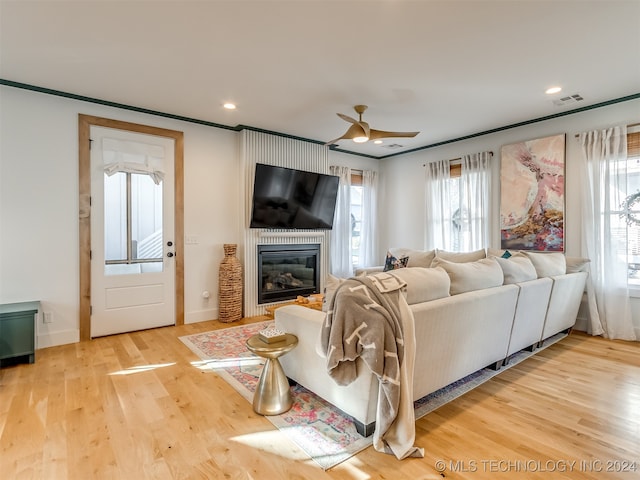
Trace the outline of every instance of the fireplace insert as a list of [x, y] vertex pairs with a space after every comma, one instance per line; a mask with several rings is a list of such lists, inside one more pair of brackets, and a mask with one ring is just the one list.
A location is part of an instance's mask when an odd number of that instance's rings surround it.
[[298, 296], [307, 296], [313, 294], [320, 293], [320, 244], [281, 244], [279, 245], [258, 245], [258, 304], [270, 303], [294, 299]]

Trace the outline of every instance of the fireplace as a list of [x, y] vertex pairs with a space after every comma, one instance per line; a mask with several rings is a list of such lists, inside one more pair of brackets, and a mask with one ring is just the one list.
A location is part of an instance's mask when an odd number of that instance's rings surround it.
[[270, 303], [294, 299], [298, 296], [306, 296], [316, 293], [320, 293], [320, 244], [280, 244], [278, 245], [258, 245], [258, 304]]

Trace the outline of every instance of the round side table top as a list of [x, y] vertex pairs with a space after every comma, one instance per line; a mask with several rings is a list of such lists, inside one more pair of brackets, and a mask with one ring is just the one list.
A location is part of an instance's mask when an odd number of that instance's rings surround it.
[[292, 334], [286, 334], [286, 338], [278, 342], [268, 343], [260, 339], [259, 335], [254, 335], [248, 338], [246, 342], [247, 349], [260, 356], [274, 358], [290, 351], [298, 344], [298, 338]]

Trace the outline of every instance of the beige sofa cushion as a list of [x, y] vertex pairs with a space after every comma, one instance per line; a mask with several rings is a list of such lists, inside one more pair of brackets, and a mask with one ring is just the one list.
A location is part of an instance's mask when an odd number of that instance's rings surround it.
[[397, 258], [408, 257], [407, 267], [430, 267], [432, 261], [435, 256], [435, 251], [433, 250], [426, 251], [397, 247], [388, 249], [391, 254]]
[[504, 277], [502, 269], [495, 258], [485, 258], [473, 262], [459, 263], [453, 262], [436, 257], [431, 265], [434, 267], [440, 266], [448, 273], [451, 283], [450, 290], [450, 294], [453, 295], [475, 290], [479, 290], [503, 285]]
[[567, 270], [566, 260], [564, 254], [559, 252], [544, 253], [536, 252], [523, 251], [521, 252], [530, 259], [536, 270], [538, 278], [548, 277], [560, 275], [564, 275]]
[[[506, 250], [502, 249], [486, 248], [486, 253], [487, 257], [492, 257], [490, 256], [498, 257], [502, 257]], [[508, 251], [512, 254], [516, 252], [512, 250], [511, 250]]]
[[472, 252], [454, 252], [436, 249], [435, 253], [435, 257], [446, 260], [452, 262], [460, 263], [467, 262], [471, 262], [486, 258], [486, 253], [484, 249], [477, 250]]
[[566, 262], [566, 273], [587, 272], [589, 271], [589, 267], [590, 259], [581, 257], [571, 257], [565, 256]]
[[450, 296], [450, 278], [446, 271], [441, 268], [409, 267], [388, 272], [406, 283], [406, 300], [409, 305], [425, 302]]
[[508, 258], [494, 257], [502, 269], [504, 276], [504, 284], [508, 284], [519, 283], [537, 279], [537, 272], [531, 260], [525, 255], [521, 253], [514, 253]]

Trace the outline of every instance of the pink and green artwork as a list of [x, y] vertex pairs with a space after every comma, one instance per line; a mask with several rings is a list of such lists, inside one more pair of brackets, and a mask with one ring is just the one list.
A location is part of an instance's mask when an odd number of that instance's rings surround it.
[[565, 134], [542, 138], [503, 146], [501, 150], [501, 196], [500, 213], [501, 245], [502, 249], [511, 249], [549, 251], [564, 251]]

